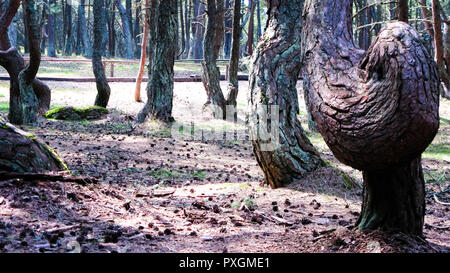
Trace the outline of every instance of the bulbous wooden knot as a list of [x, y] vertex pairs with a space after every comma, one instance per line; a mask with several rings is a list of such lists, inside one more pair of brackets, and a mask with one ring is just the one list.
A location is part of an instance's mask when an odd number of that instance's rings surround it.
[[[437, 67], [416, 30], [402, 22], [394, 22], [383, 28], [362, 59], [358, 69], [350, 69], [331, 72], [326, 85], [322, 84], [311, 98], [318, 112], [313, 114], [318, 127], [335, 156], [344, 163], [361, 170], [375, 170], [389, 168], [412, 160], [420, 155], [432, 141], [439, 127], [439, 76]], [[355, 79], [356, 83], [344, 84], [334, 84], [331, 79], [344, 75], [348, 79]], [[339, 62], [339, 56], [334, 56], [328, 60]]]

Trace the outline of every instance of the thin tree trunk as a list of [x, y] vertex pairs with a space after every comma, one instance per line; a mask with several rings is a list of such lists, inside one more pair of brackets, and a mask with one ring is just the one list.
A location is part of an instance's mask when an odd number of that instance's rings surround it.
[[[305, 134], [297, 117], [299, 110], [296, 85], [301, 63], [300, 37], [302, 26], [301, 19], [304, 0], [270, 0], [268, 4], [268, 23], [258, 48], [253, 56], [249, 80], [250, 94], [249, 98], [250, 116], [249, 124], [252, 135], [253, 150], [258, 162], [264, 173], [266, 183], [274, 188], [280, 187], [303, 177], [308, 173], [324, 165], [319, 153], [314, 148]], [[269, 124], [265, 122], [264, 116], [272, 117]], [[270, 112], [264, 109], [270, 106], [277, 108]], [[279, 119], [276, 118], [279, 112]]]
[[[172, 116], [174, 67], [174, 63], [177, 50], [178, 39], [177, 12], [178, 0], [165, 0], [159, 2], [157, 7], [152, 6], [152, 9], [157, 9], [155, 33], [155, 46], [151, 64], [151, 72], [150, 79], [147, 86], [147, 93], [148, 101], [138, 115], [137, 120], [139, 123], [143, 123], [149, 114], [154, 118], [164, 122], [170, 122], [174, 121]], [[152, 28], [149, 23], [150, 33]]]
[[399, 13], [398, 20], [403, 22], [408, 23], [409, 16], [408, 9], [408, 1], [406, 0], [398, 0], [398, 9]]
[[190, 32], [191, 28], [191, 21], [192, 5], [191, 5], [189, 0], [185, 0], [185, 30], [186, 46], [185, 55], [184, 53], [184, 58], [189, 58], [189, 53], [191, 49], [191, 36]]
[[140, 65], [139, 70], [136, 81], [135, 94], [135, 101], [137, 102], [141, 102], [141, 86], [143, 74], [144, 74], [146, 58], [148, 34], [148, 24], [149, 16], [148, 16], [150, 4], [149, 0], [144, 0], [145, 2], [145, 14], [144, 25], [142, 42], [141, 49]]
[[69, 56], [72, 55], [72, 47], [71, 47], [73, 42], [72, 33], [72, 8], [71, 1], [66, 1], [66, 9], [65, 7], [66, 13], [66, 22], [67, 20], [66, 34], [65, 32], [66, 37], [64, 50], [64, 54]]
[[257, 4], [257, 36], [258, 42], [262, 34], [262, 30], [261, 15], [260, 0], [256, 0]]
[[249, 56], [250, 54], [250, 57], [253, 53], [253, 47], [254, 29], [254, 23], [255, 5], [255, 0], [250, 0], [250, 17], [248, 31], [247, 50]]
[[89, 59], [92, 55], [92, 45], [89, 38], [88, 34], [87, 25], [85, 14], [85, 0], [80, 0], [79, 9], [79, 15], [78, 13], [79, 19], [79, 23], [81, 39], [83, 46], [83, 55]]
[[[140, 52], [141, 48], [139, 45], [142, 40], [140, 36], [141, 32], [140, 24], [141, 4], [141, 0], [137, 0], [135, 1], [136, 9], [135, 14], [134, 33], [135, 54], [135, 58], [140, 58]], [[143, 0], [145, 1], [147, 0]]]
[[184, 20], [183, 5], [183, 1], [181, 0], [179, 0], [179, 24], [181, 28], [180, 31], [180, 37], [181, 47], [177, 57], [179, 57], [184, 54], [184, 53], [186, 49], [186, 42], [185, 33], [184, 26], [185, 28]]
[[126, 10], [125, 9], [121, 3], [120, 0], [115, 0], [114, 2], [118, 9], [119, 13], [121, 17], [122, 25], [122, 31], [124, 36], [125, 42], [125, 58], [130, 59], [134, 58], [133, 57], [133, 51], [131, 35], [128, 18], [126, 14]]
[[228, 83], [228, 93], [227, 97], [226, 104], [236, 107], [237, 103], [236, 101], [239, 89], [238, 76], [239, 59], [241, 27], [240, 28], [241, 6], [241, 0], [234, 0], [233, 19], [232, 41], [232, 45], [230, 62], [229, 66]]
[[[49, 10], [48, 15], [47, 32], [48, 36], [47, 55], [47, 56], [52, 57], [56, 57], [55, 44], [55, 24], [54, 20], [55, 18], [53, 13], [52, 10]], [[48, 5], [52, 8], [55, 4], [54, 0], [50, 0]]]
[[95, 0], [93, 5], [94, 25], [93, 33], [94, 35], [94, 39], [92, 59], [92, 63], [94, 75], [96, 80], [97, 94], [95, 101], [95, 106], [107, 107], [111, 91], [106, 78], [105, 73], [104, 67], [102, 61], [102, 40], [103, 42], [102, 34], [103, 36], [105, 26], [103, 17], [104, 15], [103, 8], [104, 10], [104, 0]]

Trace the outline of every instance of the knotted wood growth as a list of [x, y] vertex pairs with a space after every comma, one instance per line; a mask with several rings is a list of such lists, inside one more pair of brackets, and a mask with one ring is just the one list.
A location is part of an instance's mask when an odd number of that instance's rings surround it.
[[310, 111], [319, 131], [337, 159], [346, 164], [363, 171], [364, 183], [364, 196], [361, 216], [358, 221], [359, 227], [363, 229], [382, 228], [388, 230], [398, 230], [413, 234], [422, 234], [424, 211], [424, 182], [420, 160], [421, 154], [431, 142], [437, 132], [439, 124], [438, 108], [439, 104], [439, 78], [436, 65], [422, 43], [417, 32], [404, 22], [395, 22], [383, 28], [366, 53], [357, 49], [353, 42], [351, 24], [351, 0], [326, 1], [307, 0], [305, 4], [304, 17], [304, 26], [302, 35], [305, 77], [304, 88], [309, 101]]

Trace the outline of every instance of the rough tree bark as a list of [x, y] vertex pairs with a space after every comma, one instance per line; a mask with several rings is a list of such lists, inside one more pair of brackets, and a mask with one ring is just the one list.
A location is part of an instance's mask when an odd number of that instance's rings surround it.
[[137, 120], [139, 123], [143, 123], [149, 113], [154, 118], [164, 122], [173, 122], [172, 114], [174, 75], [174, 62], [177, 51], [178, 28], [177, 23], [177, 0], [165, 0], [159, 2], [157, 7], [152, 6], [157, 12], [155, 24], [155, 45], [152, 58], [150, 78], [147, 87], [147, 95], [148, 99], [146, 104], [138, 115]]
[[300, 37], [302, 26], [301, 19], [304, 0], [272, 0], [267, 2], [268, 10], [268, 23], [259, 45], [253, 56], [249, 80], [250, 93], [249, 98], [250, 115], [258, 115], [249, 122], [251, 132], [256, 132], [260, 122], [259, 115], [265, 106], [274, 105], [279, 106], [279, 124], [278, 128], [279, 144], [274, 146], [272, 150], [263, 148], [265, 143], [264, 138], [252, 139], [253, 149], [258, 162], [264, 173], [266, 183], [275, 188], [301, 178], [307, 173], [325, 165], [318, 153], [312, 145], [304, 132], [300, 122], [297, 118], [299, 110], [296, 85], [301, 63]]
[[207, 23], [203, 48], [204, 55], [202, 65], [202, 81], [207, 94], [207, 102], [204, 104], [213, 106], [213, 115], [215, 118], [224, 119], [226, 118], [226, 101], [220, 86], [220, 71], [216, 63], [223, 38], [223, 20], [224, 4], [223, 0], [207, 0]]
[[305, 4], [302, 44], [305, 70], [304, 76], [305, 90], [310, 101], [310, 109], [319, 131], [337, 159], [346, 164], [363, 171], [364, 185], [364, 193], [362, 211], [357, 223], [360, 229], [373, 229], [394, 230], [417, 235], [422, 235], [425, 206], [424, 180], [420, 161], [421, 154], [432, 141], [439, 127], [439, 77], [436, 65], [422, 43], [417, 32], [404, 22], [393, 23], [382, 29], [366, 53], [356, 48], [353, 43], [351, 23], [352, 13], [352, 0], [307, 0]]
[[83, 45], [83, 55], [89, 59], [92, 55], [92, 45], [88, 35], [87, 24], [86, 18], [85, 15], [85, 0], [80, 0], [78, 11], [78, 18], [79, 22], [78, 26], [80, 33], [79, 33], [81, 41]]
[[25, 132], [8, 123], [4, 122], [0, 120], [0, 171], [25, 173], [23, 172], [34, 172], [39, 173], [47, 171], [56, 171], [67, 170], [67, 167], [57, 154], [47, 145], [33, 135]]
[[107, 107], [111, 91], [106, 78], [105, 73], [104, 67], [102, 61], [102, 37], [105, 27], [103, 18], [104, 14], [103, 10], [104, 8], [104, 0], [95, 0], [93, 5], [94, 25], [93, 33], [94, 35], [94, 39], [92, 59], [92, 64], [94, 75], [96, 80], [97, 94], [95, 101], [95, 106]]
[[25, 0], [26, 26], [28, 33], [28, 41], [30, 52], [30, 58], [29, 63], [18, 75], [20, 94], [22, 98], [23, 118], [23, 123], [31, 125], [37, 125], [38, 105], [39, 102], [33, 87], [34, 80], [39, 68], [41, 55], [39, 44], [40, 39], [39, 32], [35, 0]]
[[239, 59], [241, 27], [240, 28], [241, 6], [241, 0], [235, 0], [234, 2], [232, 28], [232, 44], [230, 62], [229, 66], [228, 83], [228, 92], [226, 102], [227, 105], [231, 105], [236, 107], [237, 103], [236, 101], [239, 89], [238, 76]]

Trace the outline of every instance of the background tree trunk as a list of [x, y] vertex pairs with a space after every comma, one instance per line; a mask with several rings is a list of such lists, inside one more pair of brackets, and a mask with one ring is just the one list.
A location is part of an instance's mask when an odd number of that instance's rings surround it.
[[306, 0], [302, 41], [305, 71], [304, 75], [305, 89], [310, 102], [310, 109], [319, 131], [337, 159], [346, 164], [363, 171], [364, 177], [364, 192], [362, 213], [358, 222], [360, 228], [395, 230], [410, 234], [421, 235], [424, 213], [423, 175], [420, 168], [420, 156], [434, 138], [439, 125], [438, 107], [439, 103], [438, 88], [439, 77], [435, 64], [422, 43], [417, 32], [404, 22], [392, 23], [383, 28], [366, 53], [354, 47], [351, 28], [352, 0]]
[[92, 55], [92, 45], [89, 38], [87, 24], [85, 14], [85, 0], [80, 0], [78, 16], [79, 16], [79, 26], [81, 39], [83, 46], [83, 53], [84, 57], [90, 58]]
[[124, 36], [125, 42], [125, 58], [130, 59], [134, 58], [133, 57], [133, 49], [131, 35], [129, 23], [125, 8], [123, 6], [120, 1], [121, 0], [115, 0], [115, 6], [116, 4], [118, 10], [121, 17], [122, 25], [122, 31]]
[[236, 101], [239, 89], [238, 77], [239, 59], [241, 27], [240, 28], [241, 6], [241, 0], [235, 0], [234, 3], [233, 16], [233, 20], [232, 25], [233, 23], [232, 38], [232, 45], [230, 62], [229, 66], [228, 83], [228, 93], [226, 101], [226, 105], [232, 105], [236, 108], [237, 103]]
[[102, 37], [105, 27], [103, 18], [104, 0], [95, 0], [93, 9], [94, 21], [94, 39], [92, 59], [92, 66], [96, 81], [97, 95], [95, 101], [95, 106], [107, 107], [111, 91], [106, 78], [105, 73], [104, 67], [102, 61]]
[[47, 56], [52, 57], [56, 57], [55, 42], [55, 19], [54, 14], [51, 9], [51, 8], [55, 6], [55, 4], [54, 0], [50, 0], [49, 2], [49, 6], [47, 27], [48, 42], [47, 49]]
[[399, 13], [398, 20], [403, 22], [408, 23], [409, 17], [408, 4], [408, 0], [398, 0], [398, 9]]
[[141, 102], [141, 86], [143, 74], [145, 69], [146, 55], [147, 50], [148, 30], [148, 22], [149, 18], [148, 13], [151, 11], [147, 10], [150, 8], [149, 0], [144, 0], [145, 2], [145, 11], [144, 9], [145, 14], [144, 25], [142, 42], [141, 49], [140, 63], [139, 70], [136, 82], [135, 93], [135, 101], [137, 102]]
[[[252, 144], [257, 160], [265, 175], [265, 182], [275, 189], [302, 177], [307, 173], [325, 165], [305, 134], [297, 117], [299, 110], [296, 85], [301, 63], [300, 37], [302, 25], [301, 19], [304, 0], [270, 0], [268, 4], [268, 23], [260, 44], [252, 59], [252, 68], [250, 72], [249, 85], [250, 90], [249, 103], [252, 115], [256, 115], [256, 119], [261, 118], [259, 115], [266, 105], [279, 105], [279, 133], [279, 144], [269, 149], [264, 148], [264, 138], [253, 139]], [[261, 120], [252, 119], [249, 123], [250, 129], [255, 136]], [[265, 133], [260, 131], [260, 135]]]
[[203, 48], [204, 54], [204, 60], [202, 63], [202, 79], [208, 98], [206, 104], [211, 104], [213, 107], [213, 114], [215, 118], [226, 118], [226, 102], [220, 86], [220, 71], [216, 63], [221, 44], [223, 37], [223, 11], [223, 0], [207, 0], [207, 23]]
[[146, 104], [137, 116], [137, 121], [143, 123], [150, 112], [153, 118], [166, 122], [173, 122], [172, 114], [174, 67], [174, 62], [177, 51], [178, 38], [177, 13], [177, 0], [166, 0], [159, 2], [157, 7], [152, 6], [153, 9], [157, 9], [155, 32], [155, 46], [154, 53], [152, 57], [150, 79], [147, 86], [147, 95], [148, 99]]
[[255, 0], [251, 0], [250, 3], [250, 15], [248, 31], [247, 48], [248, 55], [250, 55], [250, 57], [253, 53], [253, 47], [254, 29], [254, 21], [255, 7], [256, 5]]

